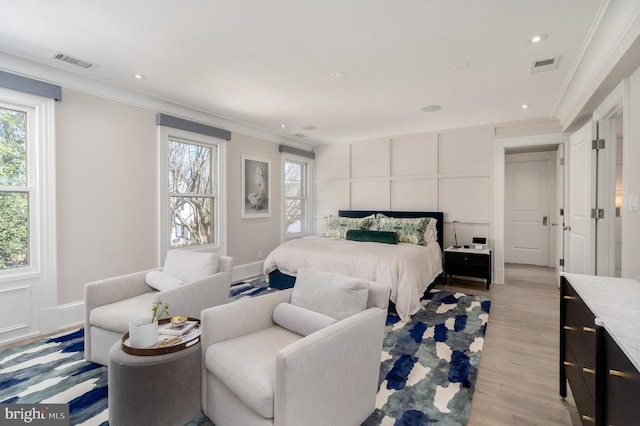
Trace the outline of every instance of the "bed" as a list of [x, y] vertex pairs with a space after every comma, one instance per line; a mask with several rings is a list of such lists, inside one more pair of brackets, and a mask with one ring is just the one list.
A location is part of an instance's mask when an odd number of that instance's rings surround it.
[[[412, 219], [426, 217], [435, 219], [435, 232], [426, 244], [422, 245], [400, 242], [396, 244], [356, 241], [340, 238], [313, 236], [287, 241], [275, 249], [267, 256], [263, 267], [264, 273], [269, 275], [269, 286], [276, 288], [288, 288], [294, 285], [298, 269], [311, 268], [338, 273], [389, 284], [392, 289], [390, 299], [401, 320], [408, 321], [421, 307], [420, 299], [437, 281], [442, 274], [443, 212], [370, 211], [372, 210], [340, 210], [337, 217], [344, 218], [361, 219], [381, 214], [389, 218], [401, 218]], [[429, 221], [433, 227], [434, 221]]]

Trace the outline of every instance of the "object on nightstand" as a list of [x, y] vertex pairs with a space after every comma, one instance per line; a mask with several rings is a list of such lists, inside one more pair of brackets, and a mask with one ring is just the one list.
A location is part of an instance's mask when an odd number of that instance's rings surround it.
[[454, 237], [455, 244], [454, 244], [453, 248], [460, 248], [460, 247], [457, 242], [456, 224], [456, 223], [460, 223], [457, 221], [452, 221], [453, 225]]
[[482, 250], [486, 248], [487, 248], [487, 238], [485, 237], [472, 237], [472, 245], [474, 249], [478, 250]]

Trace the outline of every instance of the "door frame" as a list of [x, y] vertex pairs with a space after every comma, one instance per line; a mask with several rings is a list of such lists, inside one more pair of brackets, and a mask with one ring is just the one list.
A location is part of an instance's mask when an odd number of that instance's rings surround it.
[[[615, 130], [610, 128], [611, 119], [620, 111], [623, 117], [622, 126], [623, 132], [622, 139], [622, 195], [623, 193], [621, 223], [623, 239], [621, 247], [620, 259], [621, 263], [621, 277], [627, 277], [625, 273], [632, 263], [628, 257], [627, 245], [624, 238], [628, 231], [628, 209], [629, 158], [630, 94], [630, 85], [629, 78], [624, 78], [594, 111], [592, 117], [593, 121], [599, 123], [602, 130], [599, 135], [599, 139], [605, 139], [610, 145], [612, 136], [615, 144]], [[615, 276], [615, 239], [614, 241], [615, 194], [608, 192], [601, 186], [601, 182], [597, 182], [599, 190], [605, 193], [598, 196], [598, 203], [596, 207], [605, 209], [604, 232], [600, 233], [599, 238], [605, 239], [607, 244], [606, 255], [606, 261], [596, 260], [598, 264], [598, 270], [597, 275], [604, 275]], [[607, 153], [603, 166], [606, 174], [604, 181], [608, 187], [615, 183], [616, 176], [615, 153], [615, 148], [606, 147]]]
[[[531, 136], [495, 139], [494, 148], [494, 192], [493, 227], [492, 237], [493, 247], [494, 272], [492, 281], [499, 284], [504, 284], [504, 241], [505, 201], [505, 160], [506, 150], [510, 148], [533, 147], [551, 145], [561, 145], [565, 146], [568, 141], [568, 135], [563, 133], [555, 133], [553, 134], [547, 134]], [[565, 178], [563, 174], [557, 171], [557, 177], [556, 185], [559, 186], [559, 182]], [[557, 258], [561, 253], [556, 253]]]

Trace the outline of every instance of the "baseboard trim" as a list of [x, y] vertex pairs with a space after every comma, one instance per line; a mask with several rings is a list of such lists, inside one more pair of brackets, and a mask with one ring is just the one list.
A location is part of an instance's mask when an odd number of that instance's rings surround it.
[[58, 320], [59, 328], [63, 329], [68, 327], [72, 325], [78, 324], [82, 325], [84, 321], [84, 301], [82, 300], [58, 306]]
[[232, 282], [236, 282], [246, 280], [258, 276], [263, 275], [263, 267], [264, 261], [258, 261], [256, 262], [249, 263], [242, 265], [240, 265], [234, 268], [232, 276]]

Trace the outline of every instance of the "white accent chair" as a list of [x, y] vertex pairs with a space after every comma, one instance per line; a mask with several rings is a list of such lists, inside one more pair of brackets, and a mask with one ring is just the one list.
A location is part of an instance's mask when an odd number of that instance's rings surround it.
[[387, 285], [331, 273], [300, 269], [293, 288], [204, 310], [201, 315], [201, 345], [203, 358], [202, 395], [202, 409], [216, 426], [276, 425], [280, 426], [359, 425], [374, 411], [380, 370], [381, 354], [390, 290]]
[[108, 354], [112, 345], [123, 337], [128, 330], [128, 323], [134, 320], [151, 316], [151, 308], [154, 301], [158, 300], [167, 303], [170, 315], [185, 315], [198, 318], [203, 309], [228, 302], [233, 266], [233, 258], [212, 253], [180, 249], [168, 251], [163, 268], [157, 268], [106, 279], [86, 284], [84, 290], [85, 360], [104, 365], [108, 365]]

